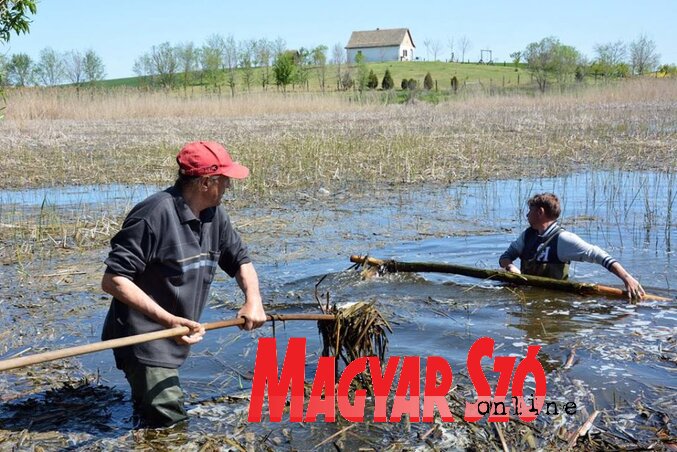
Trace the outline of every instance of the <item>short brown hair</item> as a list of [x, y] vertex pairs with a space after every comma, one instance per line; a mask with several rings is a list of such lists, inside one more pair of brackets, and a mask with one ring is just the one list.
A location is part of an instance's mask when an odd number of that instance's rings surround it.
[[551, 193], [543, 193], [532, 196], [527, 202], [529, 207], [542, 207], [546, 215], [553, 220], [559, 218], [561, 211], [560, 202], [558, 198], [555, 194]]

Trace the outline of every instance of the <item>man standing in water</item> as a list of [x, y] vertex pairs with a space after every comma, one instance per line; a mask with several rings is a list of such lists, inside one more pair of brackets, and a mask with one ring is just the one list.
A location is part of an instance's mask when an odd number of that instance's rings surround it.
[[[576, 235], [563, 229], [557, 222], [561, 211], [560, 202], [556, 195], [549, 193], [543, 193], [534, 196], [528, 200], [529, 211], [527, 217], [530, 227], [519, 236], [499, 258], [499, 265], [506, 270], [514, 273], [541, 276], [559, 279], [568, 279], [569, 261], [580, 261], [597, 263], [603, 266], [620, 278], [624, 283], [630, 299], [641, 299], [645, 292], [640, 283], [626, 271], [621, 264], [599, 247], [589, 244]], [[520, 259], [521, 269], [517, 268], [513, 263], [516, 258]]]
[[248, 177], [249, 169], [232, 161], [225, 148], [218, 143], [202, 141], [187, 144], [177, 155], [179, 173], [175, 185], [151, 196], [134, 207], [125, 220], [121, 229], [111, 240], [111, 251], [105, 262], [107, 266], [102, 282], [102, 289], [114, 297], [104, 324], [102, 339], [106, 340], [181, 326], [190, 327], [190, 334], [174, 339], [163, 339], [114, 350], [116, 365], [123, 370], [130, 385], [135, 410], [144, 425], [153, 427], [168, 426], [187, 418], [177, 371], [188, 356], [190, 346], [202, 340], [205, 330], [198, 321], [204, 309], [217, 265], [236, 280], [245, 297], [245, 301], [237, 316], [245, 319], [244, 329], [249, 330], [260, 327], [266, 319], [259, 290], [258, 276], [238, 233], [234, 229], [221, 202], [231, 178], [242, 179]]

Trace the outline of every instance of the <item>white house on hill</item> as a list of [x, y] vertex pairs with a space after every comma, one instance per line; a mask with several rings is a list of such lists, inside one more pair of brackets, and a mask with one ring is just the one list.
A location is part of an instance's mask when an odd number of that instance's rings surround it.
[[405, 61], [412, 61], [414, 58], [414, 52], [415, 46], [408, 28], [399, 28], [395, 29], [379, 29], [367, 31], [353, 31], [346, 47], [348, 62], [354, 62], [357, 54], [361, 53], [364, 57], [364, 62]]

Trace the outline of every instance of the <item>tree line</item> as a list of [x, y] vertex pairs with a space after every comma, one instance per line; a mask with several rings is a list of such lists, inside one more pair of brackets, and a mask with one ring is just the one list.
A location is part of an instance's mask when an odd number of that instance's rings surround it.
[[91, 85], [104, 79], [105, 75], [105, 67], [101, 59], [96, 52], [90, 49], [83, 51], [75, 50], [59, 53], [49, 46], [40, 51], [39, 58], [35, 62], [27, 53], [17, 53], [7, 57], [0, 55], [0, 79], [4, 84], [17, 87], [34, 86], [55, 86], [68, 83], [78, 86]]
[[664, 65], [659, 67], [660, 61], [660, 56], [656, 51], [656, 43], [643, 34], [635, 40], [627, 44], [621, 41], [598, 44], [594, 46], [595, 57], [591, 61], [582, 55], [575, 47], [563, 44], [555, 37], [546, 37], [539, 41], [530, 43], [524, 51], [511, 53], [511, 57], [516, 68], [523, 60], [534, 78], [541, 92], [545, 92], [548, 86], [554, 81], [561, 89], [574, 81], [582, 81], [585, 76], [612, 78], [620, 78], [636, 75], [640, 76], [657, 70], [665, 75], [676, 75], [675, 65]]
[[[225, 37], [219, 34], [212, 34], [200, 47], [191, 42], [173, 44], [166, 42], [153, 46], [134, 61], [133, 71], [147, 85], [167, 88], [180, 87], [186, 88], [195, 84], [203, 85], [208, 89], [221, 93], [223, 87], [227, 87], [233, 96], [238, 86], [249, 92], [253, 86], [259, 86], [266, 91], [272, 84], [285, 90], [288, 85], [308, 86], [310, 77], [316, 77], [323, 92], [326, 88], [327, 79], [328, 47], [323, 45], [295, 50], [288, 50], [282, 37], [275, 40], [255, 39], [236, 41], [232, 35]], [[334, 52], [334, 63], [341, 66], [343, 50], [338, 43], [341, 52]]]

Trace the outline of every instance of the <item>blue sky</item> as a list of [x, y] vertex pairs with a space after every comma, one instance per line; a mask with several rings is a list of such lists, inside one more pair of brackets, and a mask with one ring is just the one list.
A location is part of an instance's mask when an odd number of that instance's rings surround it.
[[108, 78], [132, 76], [133, 61], [153, 46], [168, 41], [174, 44], [191, 41], [200, 46], [210, 34], [233, 35], [237, 41], [254, 38], [285, 39], [288, 48], [311, 47], [322, 44], [332, 48], [337, 42], [346, 45], [352, 30], [409, 27], [417, 48], [417, 56], [426, 58], [424, 40], [439, 40], [442, 44], [442, 57], [449, 58], [448, 41], [452, 37], [457, 44], [463, 35], [472, 43], [465, 59], [478, 60], [480, 49], [492, 49], [494, 61], [509, 60], [509, 54], [547, 36], [557, 36], [562, 43], [574, 46], [585, 55], [592, 58], [594, 44], [621, 40], [628, 43], [644, 33], [655, 42], [662, 63], [677, 63], [677, 0], [570, 0], [563, 2], [538, 0], [502, 1], [451, 1], [433, 0], [413, 1], [341, 0], [337, 1], [307, 0], [290, 2], [262, 0], [258, 1], [174, 0], [153, 1], [138, 0], [95, 1], [91, 0], [40, 0], [29, 35], [13, 36], [8, 44], [0, 47], [0, 52], [7, 54], [23, 52], [37, 58], [40, 50], [48, 46], [58, 51], [93, 49], [102, 57]]

